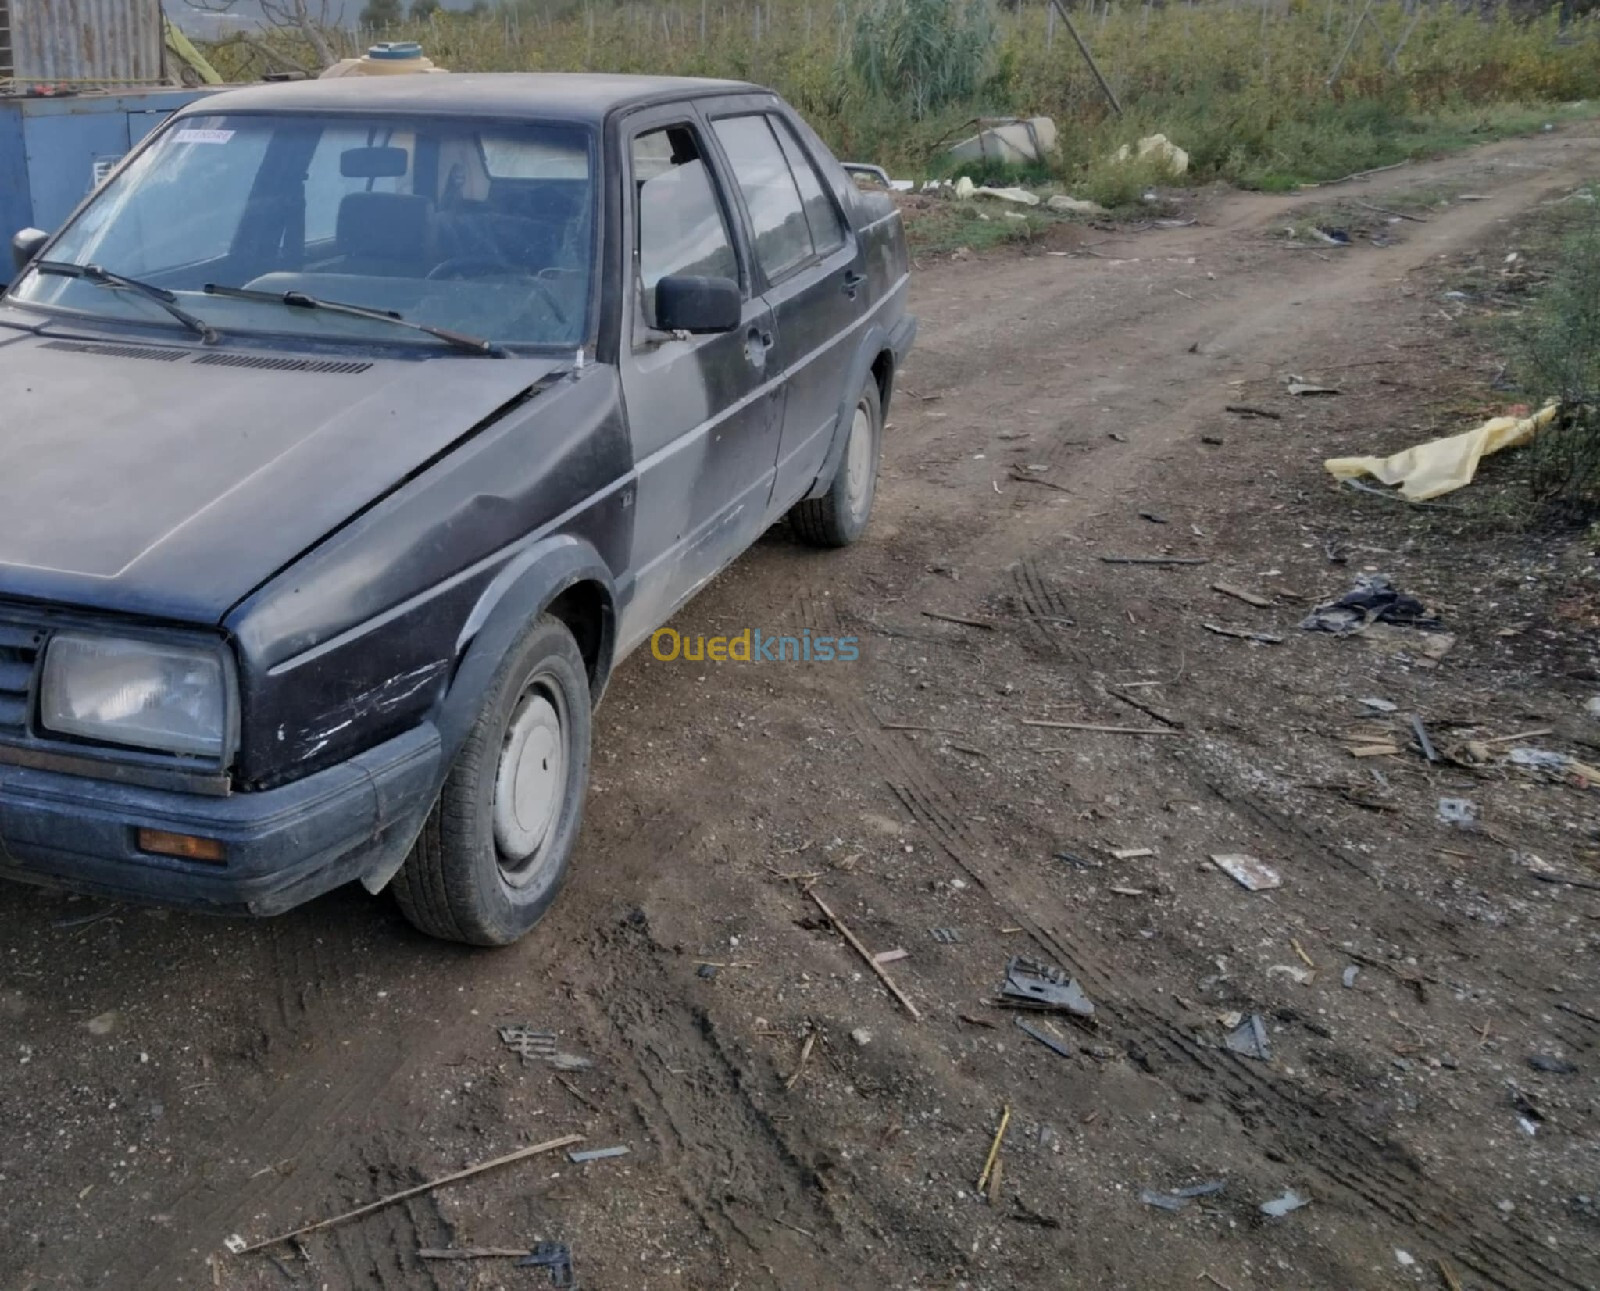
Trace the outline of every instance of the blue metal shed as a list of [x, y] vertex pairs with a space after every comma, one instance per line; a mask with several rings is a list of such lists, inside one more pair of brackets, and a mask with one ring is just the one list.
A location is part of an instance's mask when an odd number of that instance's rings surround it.
[[54, 231], [121, 157], [177, 109], [214, 90], [209, 88], [140, 88], [121, 92], [88, 92], [55, 96], [18, 95], [0, 98], [0, 239], [28, 226]]

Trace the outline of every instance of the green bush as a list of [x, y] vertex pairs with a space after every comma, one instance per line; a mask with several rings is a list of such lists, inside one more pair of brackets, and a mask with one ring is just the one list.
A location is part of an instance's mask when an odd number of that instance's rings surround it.
[[988, 0], [872, 0], [857, 17], [852, 51], [854, 71], [869, 94], [902, 105], [916, 121], [943, 107], [970, 100], [983, 80], [997, 36]]

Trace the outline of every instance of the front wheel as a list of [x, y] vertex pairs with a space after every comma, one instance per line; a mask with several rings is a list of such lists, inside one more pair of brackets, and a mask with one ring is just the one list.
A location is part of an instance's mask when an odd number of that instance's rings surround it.
[[856, 541], [865, 530], [874, 500], [881, 445], [882, 403], [876, 380], [869, 377], [859, 396], [853, 412], [846, 447], [827, 492], [820, 497], [800, 500], [789, 513], [793, 528], [802, 541], [820, 547], [844, 547]]
[[507, 656], [490, 685], [482, 713], [469, 734], [414, 847], [392, 884], [401, 912], [421, 931], [443, 939], [485, 946], [507, 945], [525, 935], [547, 911], [564, 881], [580, 827], [590, 759], [590, 695], [583, 658], [568, 628], [548, 615], [537, 619]]

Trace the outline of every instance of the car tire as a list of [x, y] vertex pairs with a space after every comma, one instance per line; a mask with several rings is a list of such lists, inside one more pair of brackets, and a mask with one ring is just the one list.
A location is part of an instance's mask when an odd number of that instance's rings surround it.
[[795, 532], [802, 541], [812, 546], [836, 548], [853, 544], [866, 529], [875, 493], [881, 447], [883, 418], [881, 396], [876, 380], [869, 377], [856, 402], [845, 448], [827, 492], [820, 497], [802, 499], [788, 513]]
[[572, 634], [560, 620], [542, 615], [510, 651], [491, 682], [483, 708], [456, 759], [415, 846], [391, 885], [402, 913], [419, 930], [442, 939], [480, 946], [505, 946], [523, 937], [544, 916], [563, 884], [579, 831], [590, 762], [591, 708], [586, 666]]

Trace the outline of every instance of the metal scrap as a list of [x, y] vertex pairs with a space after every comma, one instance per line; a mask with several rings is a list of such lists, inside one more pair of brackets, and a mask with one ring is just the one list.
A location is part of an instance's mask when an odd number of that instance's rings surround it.
[[1252, 1013], [1243, 1019], [1224, 1039], [1225, 1046], [1230, 1050], [1243, 1056], [1262, 1061], [1271, 1061], [1270, 1044], [1263, 1021], [1259, 1015]]
[[1062, 1057], [1072, 1057], [1072, 1048], [1065, 1042], [1047, 1032], [1033, 1026], [1019, 1016], [1015, 1021], [1017, 1026], [1022, 1032], [1050, 1049]]
[[1275, 889], [1281, 886], [1282, 880], [1278, 873], [1255, 857], [1245, 854], [1213, 854], [1210, 859], [1221, 870], [1249, 891], [1254, 892]]
[[537, 1029], [527, 1024], [510, 1024], [496, 1028], [503, 1044], [521, 1057], [524, 1064], [531, 1060], [541, 1061], [557, 1069], [566, 1071], [587, 1069], [593, 1066], [592, 1060], [557, 1049], [557, 1038], [554, 1032]]
[[1280, 1218], [1295, 1210], [1310, 1204], [1311, 1199], [1292, 1189], [1288, 1189], [1279, 1197], [1260, 1204], [1260, 1210], [1269, 1217]]
[[1216, 1179], [1164, 1192], [1146, 1188], [1141, 1191], [1140, 1199], [1143, 1203], [1173, 1212], [1181, 1211], [1195, 1198], [1217, 1194], [1225, 1189], [1225, 1180]]
[[1077, 1017], [1092, 1018], [1096, 1009], [1075, 978], [1068, 978], [1060, 969], [1014, 955], [1007, 964], [1006, 977], [999, 990], [1002, 1001], [1010, 1005], [1046, 1011], [1063, 1011]]
[[625, 1145], [579, 1151], [568, 1151], [567, 1156], [570, 1163], [579, 1164], [604, 1159], [619, 1157], [627, 1155], [631, 1152], [631, 1148]]
[[577, 1286], [570, 1247], [566, 1243], [541, 1242], [536, 1244], [529, 1254], [517, 1261], [517, 1267], [545, 1268], [549, 1271], [552, 1286], [569, 1290]]

